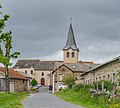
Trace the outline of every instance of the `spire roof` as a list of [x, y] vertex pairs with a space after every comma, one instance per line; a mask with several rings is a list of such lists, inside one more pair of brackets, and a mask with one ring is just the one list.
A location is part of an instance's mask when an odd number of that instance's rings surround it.
[[64, 50], [68, 50], [70, 48], [76, 50], [80, 51], [79, 50], [79, 48], [78, 50], [75, 40], [73, 29], [72, 27], [72, 23], [70, 23], [68, 35], [66, 45], [63, 49]]

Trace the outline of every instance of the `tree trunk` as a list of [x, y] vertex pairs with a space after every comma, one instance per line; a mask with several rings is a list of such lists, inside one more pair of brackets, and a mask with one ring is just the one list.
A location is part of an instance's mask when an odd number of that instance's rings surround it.
[[9, 74], [8, 65], [5, 66], [6, 78], [6, 93], [10, 93], [10, 85]]
[[[9, 74], [8, 65], [6, 63], [5, 67], [6, 77], [6, 92], [9, 93], [10, 93], [10, 85]], [[10, 56], [9, 58], [10, 52], [10, 47], [6, 47], [6, 53], [5, 57], [7, 57], [10, 61]]]

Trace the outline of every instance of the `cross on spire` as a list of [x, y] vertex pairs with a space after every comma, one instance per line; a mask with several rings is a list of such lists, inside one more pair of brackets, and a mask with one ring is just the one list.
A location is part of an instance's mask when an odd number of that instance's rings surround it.
[[72, 23], [72, 16], [70, 19], [70, 23]]

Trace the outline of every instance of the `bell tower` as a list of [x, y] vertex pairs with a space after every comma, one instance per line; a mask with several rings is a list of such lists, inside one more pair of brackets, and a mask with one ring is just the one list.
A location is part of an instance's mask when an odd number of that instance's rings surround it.
[[67, 63], [77, 63], [78, 61], [78, 55], [79, 49], [77, 47], [75, 39], [73, 30], [71, 21], [70, 24], [68, 34], [67, 41], [65, 47], [64, 46], [63, 51], [64, 55], [63, 53], [64, 57], [64, 62]]

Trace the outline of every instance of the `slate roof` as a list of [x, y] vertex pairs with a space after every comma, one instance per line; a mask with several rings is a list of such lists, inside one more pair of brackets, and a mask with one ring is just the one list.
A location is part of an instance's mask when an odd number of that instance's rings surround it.
[[[9, 68], [9, 77], [13, 79], [27, 79], [25, 77], [11, 68]], [[0, 67], [0, 71], [4, 73], [5, 75], [5, 68], [4, 67]]]
[[[64, 64], [66, 66], [73, 71], [78, 72], [86, 72], [91, 69], [99, 65], [97, 64], [92, 63], [94, 62], [86, 62], [80, 61], [77, 63], [65, 63], [62, 61], [47, 61], [33, 60], [18, 60], [18, 61], [14, 67], [14, 68], [18, 67], [19, 68], [30, 68], [32, 65], [34, 69], [37, 70], [41, 70], [46, 71], [44, 70], [49, 71], [53, 71], [57, 69]], [[27, 63], [27, 67], [26, 65]]]
[[91, 70], [89, 70], [80, 76], [83, 76], [88, 73], [93, 71], [94, 70], [95, 70], [105, 65], [115, 61], [118, 60], [120, 60], [120, 56], [119, 56], [115, 58], [114, 58], [111, 60], [102, 64], [92, 67]]
[[70, 25], [67, 39], [66, 45], [63, 49], [63, 50], [67, 50], [70, 49], [70, 48], [74, 50], [78, 50], [79, 51], [79, 49], [77, 47], [75, 39], [73, 30], [72, 25], [72, 23], [70, 23]]
[[92, 68], [93, 68], [99, 65], [100, 64], [95, 64], [92, 62], [80, 62], [76, 63], [66, 63], [58, 64], [58, 66], [56, 66], [56, 68], [52, 71], [54, 72], [60, 67], [63, 65], [64, 65], [70, 69], [75, 72], [84, 72], [82, 73], [86, 72]]
[[54, 70], [54, 69], [56, 66], [56, 62], [61, 63], [63, 61], [41, 61], [35, 66], [35, 70], [50, 70], [50, 71]]
[[30, 59], [28, 60], [18, 60], [14, 67], [12, 68], [18, 68], [16, 67], [23, 68], [30, 68], [32, 65], [33, 68], [41, 61], [37, 59], [35, 60]]

